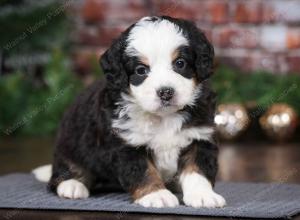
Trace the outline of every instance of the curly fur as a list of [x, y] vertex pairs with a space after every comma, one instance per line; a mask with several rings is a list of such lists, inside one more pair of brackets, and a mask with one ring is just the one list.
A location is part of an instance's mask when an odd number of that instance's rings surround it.
[[[135, 135], [133, 127], [138, 125], [134, 122], [132, 127], [126, 127], [126, 122], [133, 120], [133, 108], [130, 108], [130, 99], [124, 99], [125, 96], [130, 97], [130, 78], [133, 74], [134, 58], [129, 56], [125, 51], [128, 44], [128, 36], [136, 24], [127, 29], [111, 46], [103, 55], [100, 61], [101, 66], [106, 76], [106, 80], [102, 80], [95, 83], [79, 95], [71, 107], [66, 111], [58, 132], [53, 164], [53, 173], [48, 187], [56, 193], [57, 186], [62, 182], [69, 179], [75, 179], [85, 184], [90, 191], [98, 189], [103, 190], [120, 188], [131, 193], [147, 185], [151, 185], [147, 179], [147, 174], [149, 167], [149, 163], [153, 164], [160, 172], [164, 172], [163, 168], [159, 170], [159, 162], [155, 156], [155, 148], [149, 147], [152, 142], [144, 140], [135, 145], [120, 134], [130, 134]], [[215, 108], [215, 95], [210, 88], [208, 78], [213, 72], [213, 61], [214, 53], [213, 48], [202, 32], [198, 30], [194, 24], [185, 20], [163, 16], [159, 17], [143, 18], [152, 22], [159, 20], [166, 20], [177, 26], [189, 43], [189, 58], [191, 62], [191, 80], [201, 87], [201, 95], [195, 96], [192, 105], [186, 105], [174, 114], [182, 118], [175, 129], [173, 125], [166, 125], [163, 129], [160, 125], [153, 130], [161, 128], [164, 133], [165, 129], [174, 130], [173, 135], [184, 130], [207, 127], [212, 128], [212, 132], [208, 138], [201, 138], [198, 130], [197, 136], [190, 133], [190, 136], [184, 136], [186, 140], [184, 146], [174, 146], [177, 144], [170, 144], [171, 148], [179, 149], [175, 157], [176, 168], [171, 175], [173, 179], [184, 170], [187, 152], [196, 147], [196, 155], [193, 161], [203, 175], [214, 185], [217, 169], [217, 148], [214, 138], [213, 128], [214, 124], [213, 120]], [[145, 115], [138, 120], [142, 125], [148, 123]], [[149, 139], [157, 138], [154, 133]]]

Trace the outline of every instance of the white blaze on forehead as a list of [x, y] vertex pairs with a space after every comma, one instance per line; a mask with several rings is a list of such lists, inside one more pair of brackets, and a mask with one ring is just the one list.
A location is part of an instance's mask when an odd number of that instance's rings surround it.
[[128, 45], [126, 49], [127, 54], [133, 56], [142, 56], [146, 57], [149, 61], [150, 65], [157, 62], [162, 58], [166, 61], [167, 58], [170, 63], [171, 56], [174, 51], [180, 46], [185, 45], [189, 45], [187, 40], [178, 26], [171, 22], [167, 20], [161, 19], [163, 20], [150, 21], [146, 19], [141, 19], [136, 25], [130, 32], [127, 41], [128, 41]]
[[[130, 84], [131, 94], [135, 101], [144, 111], [161, 115], [170, 114], [175, 112], [187, 105], [192, 105], [196, 97], [198, 97], [198, 91], [193, 80], [182, 75], [174, 71], [172, 61], [173, 63], [174, 53], [179, 46], [188, 46], [188, 40], [183, 33], [179, 26], [165, 19], [158, 19], [154, 21], [148, 18], [143, 18], [132, 28], [128, 36], [126, 52], [128, 56], [137, 56], [146, 60], [150, 70], [142, 83], [138, 85]], [[174, 89], [174, 93], [171, 104], [168, 108], [163, 108], [160, 98], [157, 95], [157, 90], [163, 87], [171, 87]]]

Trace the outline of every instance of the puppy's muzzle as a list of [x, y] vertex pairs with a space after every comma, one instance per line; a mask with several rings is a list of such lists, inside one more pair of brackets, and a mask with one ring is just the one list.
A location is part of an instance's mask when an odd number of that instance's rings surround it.
[[163, 104], [168, 104], [174, 96], [175, 90], [171, 87], [161, 87], [161, 88], [157, 90], [157, 94], [158, 96], [161, 100]]

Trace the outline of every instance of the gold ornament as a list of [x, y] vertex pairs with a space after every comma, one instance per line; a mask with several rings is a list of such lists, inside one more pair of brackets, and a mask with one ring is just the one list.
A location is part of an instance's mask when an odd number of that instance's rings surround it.
[[281, 141], [287, 140], [292, 137], [297, 125], [297, 114], [293, 108], [286, 104], [273, 104], [265, 114], [261, 117], [259, 121], [261, 126], [264, 131], [271, 139]]
[[249, 118], [246, 110], [242, 105], [238, 104], [222, 104], [218, 106], [217, 110], [217, 114], [216, 114], [214, 119], [217, 129], [218, 133], [220, 134], [221, 138], [228, 140], [231, 140], [237, 137], [242, 134], [243, 131], [248, 127], [249, 123]]

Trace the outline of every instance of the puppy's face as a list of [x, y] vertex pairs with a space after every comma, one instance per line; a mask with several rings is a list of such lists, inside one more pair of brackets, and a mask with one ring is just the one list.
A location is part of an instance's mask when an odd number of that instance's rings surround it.
[[201, 81], [205, 79], [211, 74], [213, 50], [202, 33], [191, 23], [183, 20], [166, 17], [147, 17], [142, 19], [130, 28], [124, 35], [124, 42], [119, 45], [120, 49], [124, 45], [121, 60], [127, 76], [127, 92], [133, 99], [144, 111], [159, 115], [164, 115], [176, 112], [188, 105], [193, 105], [195, 100], [201, 93]]
[[128, 43], [125, 52], [129, 57], [128, 68], [131, 73], [129, 79], [130, 93], [136, 100], [139, 105], [146, 111], [156, 114], [166, 114], [178, 111], [187, 105], [192, 105], [195, 98], [199, 94], [199, 89], [196, 84], [195, 75], [193, 68], [193, 59], [192, 52], [187, 39], [179, 28], [173, 23], [167, 20], [160, 20], [152, 21], [145, 18], [136, 24], [130, 32], [127, 41]]

